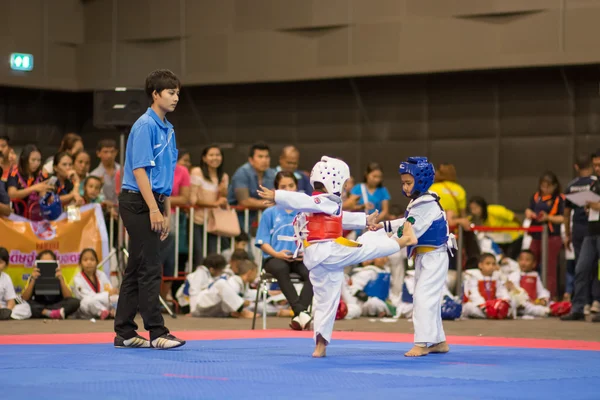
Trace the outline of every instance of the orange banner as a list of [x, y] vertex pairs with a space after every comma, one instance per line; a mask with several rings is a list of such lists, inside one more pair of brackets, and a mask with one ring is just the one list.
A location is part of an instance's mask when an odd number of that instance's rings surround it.
[[[85, 248], [93, 248], [101, 261], [109, 254], [108, 239], [103, 213], [100, 204], [91, 204], [80, 207], [80, 219], [76, 221], [69, 221], [65, 212], [55, 221], [46, 221], [34, 222], [13, 214], [8, 218], [0, 218], [0, 244], [9, 251], [9, 266], [5, 270], [10, 276], [17, 292], [21, 292], [35, 264], [37, 254], [44, 250], [51, 250], [56, 254], [59, 264], [63, 270], [63, 275], [69, 284], [78, 271], [79, 263], [79, 253]], [[110, 272], [108, 266], [105, 271], [110, 278]]]

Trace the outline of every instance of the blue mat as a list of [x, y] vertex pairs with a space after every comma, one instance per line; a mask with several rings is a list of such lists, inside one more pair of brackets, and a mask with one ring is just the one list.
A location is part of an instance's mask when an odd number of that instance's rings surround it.
[[328, 349], [328, 357], [324, 359], [311, 359], [312, 342], [307, 339], [251, 339], [246, 340], [192, 341], [182, 348], [171, 351], [144, 349], [115, 349], [110, 345], [24, 345], [0, 346], [0, 399], [124, 399], [161, 400], [198, 399], [371, 399], [406, 398], [418, 400], [433, 399], [599, 399], [600, 352], [504, 348], [500, 347], [453, 346], [450, 354], [411, 359], [402, 356], [410, 344], [355, 341], [336, 341]]

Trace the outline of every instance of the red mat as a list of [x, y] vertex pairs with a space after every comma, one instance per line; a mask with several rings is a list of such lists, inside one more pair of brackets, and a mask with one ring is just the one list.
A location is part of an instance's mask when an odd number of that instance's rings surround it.
[[[575, 340], [558, 340], [523, 338], [515, 338], [460, 336], [448, 336], [448, 342], [452, 345], [459, 345], [530, 348], [600, 351], [600, 342], [591, 342]], [[59, 334], [7, 335], [0, 336], [0, 345], [49, 344], [81, 344], [112, 343], [115, 334], [109, 332], [101, 333]], [[222, 340], [268, 338], [312, 338], [312, 332], [306, 331], [300, 332], [288, 330], [240, 330], [222, 331], [215, 330], [211, 331], [188, 331], [174, 332], [175, 335], [185, 340]], [[350, 332], [340, 331], [333, 334], [333, 338], [337, 340], [358, 340], [365, 341], [411, 343], [414, 335], [383, 332]]]

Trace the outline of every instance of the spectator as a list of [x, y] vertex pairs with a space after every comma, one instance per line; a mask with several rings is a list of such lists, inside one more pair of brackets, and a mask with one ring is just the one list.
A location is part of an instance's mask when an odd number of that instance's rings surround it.
[[[552, 297], [557, 296], [557, 279], [558, 269], [557, 267], [559, 254], [562, 247], [561, 230], [561, 225], [564, 221], [564, 216], [565, 198], [561, 191], [560, 185], [557, 177], [552, 171], [547, 171], [540, 177], [538, 191], [531, 197], [529, 206], [525, 211], [525, 217], [532, 221], [531, 226], [542, 226], [546, 225], [548, 228], [548, 251], [547, 274], [547, 288], [550, 292]], [[530, 247], [531, 251], [537, 260], [541, 260], [541, 241], [542, 233], [536, 232], [531, 233], [532, 241]]]
[[263, 200], [259, 198], [257, 191], [260, 185], [272, 189], [274, 183], [275, 171], [270, 168], [270, 150], [269, 146], [263, 143], [256, 143], [251, 148], [249, 154], [248, 162], [237, 169], [232, 178], [228, 193], [228, 200], [230, 205], [237, 205], [250, 209], [248, 225], [247, 228], [244, 223], [244, 213], [240, 211], [238, 214], [242, 229], [250, 228], [257, 218], [257, 210], [262, 210], [267, 208]]
[[[586, 208], [588, 212], [588, 231], [583, 241], [575, 269], [574, 290], [574, 294], [572, 300], [572, 309], [570, 313], [560, 318], [563, 320], [583, 320], [585, 317], [584, 312], [585, 306], [589, 304], [591, 283], [597, 279], [598, 263], [598, 259], [600, 255], [600, 218], [598, 217], [600, 213], [600, 202], [587, 203]], [[600, 148], [592, 156], [592, 163], [595, 174], [600, 174]], [[591, 185], [590, 190], [595, 193], [600, 195], [600, 182], [597, 180]], [[597, 313], [592, 319], [593, 322], [600, 322], [600, 313]]]
[[466, 229], [469, 223], [465, 219], [461, 220], [459, 218], [466, 218], [466, 203], [467, 199], [465, 190], [457, 181], [457, 175], [456, 170], [453, 164], [441, 164], [436, 168], [435, 177], [435, 181], [429, 190], [437, 194], [440, 198], [440, 204], [446, 212], [449, 226], [454, 226], [463, 221]]
[[[194, 256], [196, 265], [201, 265], [203, 261], [203, 240], [205, 216], [205, 209], [210, 208], [223, 207], [227, 207], [227, 190], [229, 181], [229, 177], [223, 170], [223, 155], [221, 149], [216, 145], [209, 145], [202, 150], [200, 166], [191, 169], [191, 181], [190, 204], [197, 207], [194, 214]], [[217, 253], [217, 236], [207, 233], [207, 254]]]
[[356, 204], [355, 210], [364, 210], [368, 215], [378, 210], [379, 212], [378, 222], [385, 220], [389, 212], [389, 202], [391, 198], [388, 190], [383, 185], [383, 174], [382, 169], [379, 164], [373, 162], [368, 164], [364, 176], [364, 183], [355, 185], [351, 190], [349, 199], [347, 201]]
[[[256, 244], [263, 252], [263, 261], [264, 270], [275, 277], [284, 295], [291, 306], [295, 316], [299, 316], [303, 312], [308, 314], [308, 308], [312, 304], [313, 292], [312, 285], [309, 279], [309, 272], [302, 260], [301, 256], [294, 257], [296, 242], [278, 240], [279, 235], [294, 237], [293, 221], [297, 213], [292, 210], [285, 210], [275, 205], [265, 210], [260, 221], [256, 238]], [[281, 171], [275, 175], [274, 185], [276, 190], [297, 191], [297, 181], [293, 172]], [[304, 283], [299, 297], [290, 277], [291, 272], [299, 274]], [[290, 324], [292, 328], [298, 330], [302, 328], [299, 324]]]
[[[40, 270], [35, 266], [26, 284], [22, 295], [22, 299], [28, 302], [31, 307], [33, 318], [65, 319], [79, 309], [80, 301], [74, 298], [71, 290], [67, 284], [62, 273], [60, 264], [56, 270], [56, 285], [60, 292], [60, 295], [43, 295], [36, 293], [36, 281], [40, 275]], [[43, 261], [58, 261], [56, 256], [51, 250], [44, 250], [38, 254], [36, 259]]]
[[35, 145], [26, 145], [20, 154], [18, 167], [11, 172], [7, 182], [7, 191], [10, 198], [14, 200], [21, 200], [21, 204], [15, 205], [15, 213], [29, 218], [29, 208], [38, 201], [41, 194], [54, 189], [48, 182], [48, 175], [42, 171], [41, 162], [41, 154]]
[[55, 155], [53, 159], [53, 166], [54, 174], [57, 178], [56, 187], [56, 194], [58, 194], [62, 205], [66, 206], [73, 202], [74, 202], [78, 205], [83, 205], [83, 199], [79, 193], [78, 189], [73, 182], [74, 177], [76, 180], [77, 175], [73, 168], [73, 157], [67, 152], [60, 152]]
[[[174, 170], [173, 185], [170, 200], [171, 209], [170, 218], [170, 230], [168, 238], [161, 242], [163, 271], [163, 276], [168, 277], [175, 277], [175, 252], [180, 250], [175, 248], [175, 237], [177, 233], [175, 231], [176, 224], [175, 223], [175, 207], [187, 207], [190, 203], [190, 175], [188, 169], [179, 162], [182, 155], [188, 154], [185, 150], [181, 150]], [[172, 280], [162, 281], [161, 292], [161, 296], [168, 301], [172, 300], [171, 290], [172, 286]], [[180, 214], [179, 234], [187, 232], [185, 214], [186, 208]]]
[[83, 185], [83, 194], [82, 196], [83, 200], [83, 204], [100, 204], [103, 202], [101, 193], [102, 189], [102, 182], [101, 178], [94, 176], [90, 175], [84, 180]]
[[0, 181], [6, 182], [11, 171], [12, 165], [9, 153], [11, 149], [9, 145], [10, 144], [10, 140], [8, 136], [0, 136], [0, 170], [3, 172], [0, 172]]
[[[0, 217], [10, 216], [11, 212], [10, 203], [10, 199], [6, 190], [5, 186], [5, 182], [1, 181], [0, 182]], [[2, 168], [0, 166], [0, 172]]]
[[73, 155], [73, 168], [75, 172], [75, 175], [73, 175], [73, 181], [74, 185], [78, 190], [81, 196], [83, 195], [84, 183], [89, 174], [90, 166], [90, 162], [91, 158], [88, 152], [84, 150], [82, 150]]
[[[501, 205], [492, 204], [488, 205], [487, 201], [482, 196], [474, 196], [469, 201], [469, 214], [470, 220], [474, 225], [499, 228], [506, 227], [508, 228], [521, 227], [521, 222], [512, 211]], [[485, 234], [501, 247], [504, 254], [512, 259], [516, 259], [520, 253], [522, 244], [522, 234], [518, 231], [500, 231], [498, 232], [489, 232]]]
[[120, 171], [121, 166], [115, 161], [118, 154], [117, 146], [115, 141], [111, 139], [104, 139], [98, 142], [96, 154], [100, 160], [100, 164], [95, 169], [91, 171], [91, 175], [100, 177], [103, 181], [103, 191], [104, 199], [111, 202], [113, 204], [117, 204], [118, 201], [117, 196], [117, 172]]
[[300, 152], [295, 146], [285, 146], [282, 150], [279, 157], [279, 164], [276, 168], [276, 172], [285, 171], [293, 173], [298, 181], [298, 191], [306, 193], [308, 195], [312, 195], [313, 190], [310, 181], [309, 176], [305, 173], [299, 170], [299, 164]]
[[[565, 204], [564, 218], [565, 234], [565, 248], [574, 250], [574, 260], [567, 260], [565, 300], [569, 301], [573, 295], [575, 267], [579, 256], [581, 252], [581, 247], [588, 230], [588, 217], [585, 208], [578, 206], [566, 199]], [[565, 192], [566, 195], [573, 193], [584, 191], [589, 191], [592, 185], [597, 179], [593, 174], [592, 156], [580, 155], [577, 159], [574, 168], [578, 177], [569, 183]], [[594, 278], [595, 286], [598, 286], [598, 280]]]
[[31, 308], [27, 303], [17, 304], [16, 302], [17, 296], [14, 289], [14, 286], [10, 277], [4, 270], [8, 267], [9, 261], [9, 254], [6, 248], [0, 247], [0, 320], [6, 320], [10, 319], [21, 320], [26, 319], [31, 317]]
[[228, 262], [230, 262], [233, 256], [233, 253], [239, 250], [243, 250], [246, 251], [250, 260], [253, 260], [252, 252], [247, 252], [249, 248], [250, 242], [250, 237], [246, 232], [242, 231], [239, 235], [234, 238], [234, 244], [232, 248], [228, 248], [222, 251], [221, 254], [226, 260]]
[[[59, 148], [57, 154], [65, 152], [72, 156], [78, 152], [84, 149], [82, 138], [78, 134], [72, 133], [67, 133], [62, 140]], [[53, 157], [49, 157], [46, 161], [43, 168], [45, 173], [52, 174], [53, 170], [54, 161]]]

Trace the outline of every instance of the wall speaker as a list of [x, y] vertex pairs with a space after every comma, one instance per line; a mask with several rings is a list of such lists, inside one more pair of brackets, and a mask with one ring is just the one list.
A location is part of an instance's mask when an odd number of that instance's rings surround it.
[[94, 91], [94, 102], [93, 123], [96, 128], [118, 127], [131, 127], [140, 116], [145, 113], [149, 105], [149, 101], [143, 89], [119, 87], [111, 90], [100, 90]]

